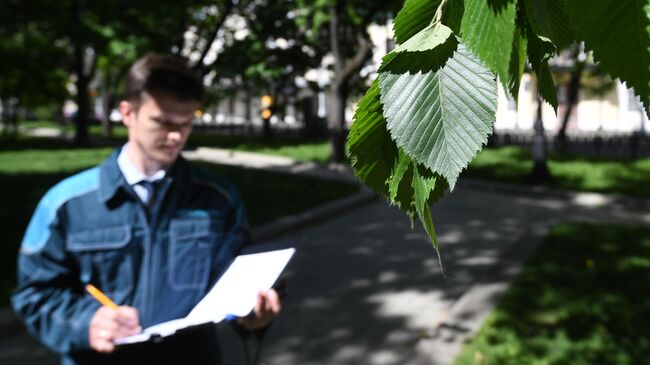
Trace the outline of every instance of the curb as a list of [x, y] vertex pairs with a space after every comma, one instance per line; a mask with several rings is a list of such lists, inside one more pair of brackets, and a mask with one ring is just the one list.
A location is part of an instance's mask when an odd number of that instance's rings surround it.
[[486, 318], [493, 310], [510, 286], [511, 282], [519, 275], [525, 266], [528, 259], [534, 252], [548, 232], [552, 224], [538, 224], [523, 232], [499, 257], [496, 264], [479, 272], [475, 281], [469, 284], [465, 292], [450, 305], [443, 315], [444, 317], [420, 339], [416, 345], [419, 355], [426, 354], [435, 354], [435, 360], [434, 365], [453, 363], [466, 341], [477, 333]]
[[[363, 206], [378, 199], [379, 196], [362, 187], [361, 192], [351, 196], [328, 203], [294, 215], [283, 217], [277, 220], [252, 229], [251, 233], [255, 241], [262, 241], [269, 240], [298, 229], [329, 219], [342, 212]], [[23, 324], [16, 316], [10, 307], [0, 308], [0, 339], [25, 332], [26, 330]]]
[[280, 218], [277, 220], [252, 229], [252, 236], [255, 241], [261, 241], [270, 240], [279, 236], [312, 224], [318, 223], [333, 217], [342, 212], [363, 206], [378, 199], [380, 197], [369, 190], [362, 188], [361, 192], [354, 195], [325, 204], [297, 214]]

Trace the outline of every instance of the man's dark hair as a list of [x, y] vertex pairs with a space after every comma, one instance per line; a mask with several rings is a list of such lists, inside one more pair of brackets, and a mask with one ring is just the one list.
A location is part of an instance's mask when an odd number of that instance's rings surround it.
[[133, 64], [129, 70], [126, 80], [124, 98], [128, 101], [139, 105], [142, 97], [142, 93], [145, 92], [153, 96], [171, 96], [181, 101], [196, 101], [201, 102], [203, 98], [204, 88], [200, 78], [188, 67], [187, 62], [181, 58], [169, 55], [158, 54], [150, 53], [141, 58]]

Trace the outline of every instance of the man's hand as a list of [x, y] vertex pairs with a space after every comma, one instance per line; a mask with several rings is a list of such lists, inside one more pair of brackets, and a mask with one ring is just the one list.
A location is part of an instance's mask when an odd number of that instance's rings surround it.
[[95, 313], [90, 322], [89, 333], [89, 340], [91, 348], [99, 352], [108, 353], [114, 351], [115, 347], [113, 340], [119, 338], [136, 334], [141, 332], [141, 328], [139, 324], [139, 315], [136, 308], [121, 305], [117, 311], [107, 306], [101, 306]]
[[266, 326], [278, 315], [282, 308], [280, 299], [277, 292], [273, 289], [258, 292], [257, 302], [254, 309], [253, 316], [239, 318], [238, 322], [244, 326], [247, 330], [254, 330], [262, 328]]

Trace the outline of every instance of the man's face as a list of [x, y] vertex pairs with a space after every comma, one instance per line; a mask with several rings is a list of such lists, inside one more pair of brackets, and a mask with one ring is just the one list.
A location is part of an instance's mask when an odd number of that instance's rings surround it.
[[143, 92], [139, 107], [124, 100], [120, 105], [124, 123], [128, 129], [130, 143], [134, 143], [140, 156], [147, 162], [156, 164], [163, 168], [167, 167], [174, 163], [186, 142], [191, 130], [194, 113], [200, 106], [199, 102], [193, 101], [181, 101], [171, 96], [158, 96], [154, 97]]

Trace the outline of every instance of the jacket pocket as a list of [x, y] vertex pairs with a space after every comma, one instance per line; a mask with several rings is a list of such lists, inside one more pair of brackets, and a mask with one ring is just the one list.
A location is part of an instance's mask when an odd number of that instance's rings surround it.
[[215, 222], [208, 218], [174, 219], [170, 224], [169, 283], [175, 290], [194, 290], [207, 288], [214, 249], [218, 235]]
[[89, 230], [69, 234], [66, 241], [66, 248], [79, 260], [81, 281], [85, 283], [91, 283], [107, 294], [110, 298], [119, 304], [124, 302], [126, 298], [132, 291], [134, 287], [134, 251], [129, 245], [132, 240], [131, 228], [128, 224], [112, 227]]

